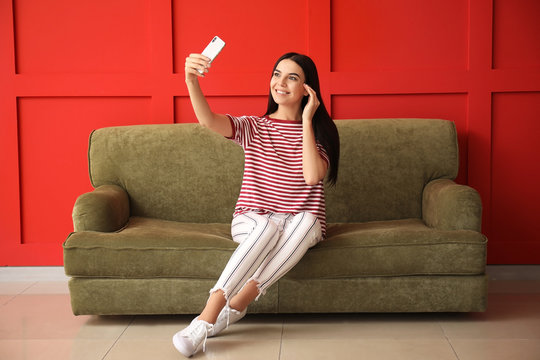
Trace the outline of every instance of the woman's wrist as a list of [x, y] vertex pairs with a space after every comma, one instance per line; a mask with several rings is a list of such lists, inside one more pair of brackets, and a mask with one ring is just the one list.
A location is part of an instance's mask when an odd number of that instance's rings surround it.
[[313, 123], [312, 122], [312, 117], [305, 114], [303, 114], [302, 117], [302, 123], [309, 124]]
[[199, 82], [197, 77], [186, 77], [185, 81], [188, 86], [191, 85], [197, 85], [198, 83]]

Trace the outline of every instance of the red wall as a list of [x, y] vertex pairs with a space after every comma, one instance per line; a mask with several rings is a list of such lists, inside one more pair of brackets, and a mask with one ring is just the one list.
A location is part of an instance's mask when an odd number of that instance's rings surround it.
[[535, 227], [540, 203], [540, 167], [539, 163], [540, 105], [540, 0], [312, 0], [234, 1], [128, 0], [0, 0], [0, 238], [0, 265], [62, 265], [61, 244], [72, 229], [71, 210], [77, 195], [90, 190], [86, 158], [87, 140], [91, 129], [114, 125], [186, 122], [195, 122], [183, 78], [183, 62], [189, 52], [199, 52], [213, 35], [221, 35], [228, 45], [213, 66], [211, 75], [202, 84], [215, 111], [237, 114], [263, 113], [265, 107], [269, 73], [276, 57], [289, 50], [311, 54], [319, 68], [325, 102], [335, 119], [354, 118], [405, 117], [445, 118], [455, 122], [459, 133], [461, 166], [458, 181], [475, 187], [481, 194], [484, 206], [484, 231], [489, 237], [488, 262], [492, 264], [540, 263], [540, 237]]

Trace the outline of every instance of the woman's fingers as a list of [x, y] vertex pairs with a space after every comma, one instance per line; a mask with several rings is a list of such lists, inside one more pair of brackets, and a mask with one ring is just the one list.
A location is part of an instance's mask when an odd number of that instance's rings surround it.
[[199, 76], [204, 76], [210, 66], [210, 59], [200, 54], [191, 54], [186, 58], [185, 67], [186, 75], [191, 74]]
[[311, 103], [313, 106], [318, 107], [319, 103], [319, 101], [316, 93], [309, 85], [305, 84], [304, 83], [304, 88], [305, 88], [309, 95], [309, 98], [308, 103]]
[[319, 106], [320, 104], [316, 93], [309, 85], [305, 84], [304, 83], [304, 87], [308, 93], [309, 98], [303, 112], [303, 118], [307, 118], [307, 119], [311, 120], [315, 112]]

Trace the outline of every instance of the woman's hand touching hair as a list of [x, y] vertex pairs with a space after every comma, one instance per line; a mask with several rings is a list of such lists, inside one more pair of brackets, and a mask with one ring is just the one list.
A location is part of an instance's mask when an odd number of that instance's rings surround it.
[[304, 87], [308, 93], [309, 98], [307, 103], [303, 110], [302, 116], [302, 120], [305, 121], [310, 121], [312, 120], [314, 115], [320, 104], [320, 102], [315, 91], [309, 85], [305, 84], [304, 83]]

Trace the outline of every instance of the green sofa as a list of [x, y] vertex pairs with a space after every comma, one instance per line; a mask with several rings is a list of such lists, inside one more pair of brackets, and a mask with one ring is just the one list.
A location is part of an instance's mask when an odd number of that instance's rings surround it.
[[[341, 159], [337, 186], [326, 189], [328, 238], [308, 251], [300, 263], [248, 309], [252, 313], [386, 312], [471, 312], [486, 310], [487, 280], [485, 272], [487, 239], [481, 232], [481, 200], [474, 188], [454, 183], [458, 168], [458, 148], [454, 122], [432, 119], [374, 119], [370, 120], [336, 120], [341, 140]], [[212, 287], [236, 246], [230, 236], [230, 224], [242, 177], [243, 155], [240, 147], [197, 124], [170, 124], [102, 128], [91, 133], [89, 145], [89, 172], [94, 191], [80, 195], [73, 208], [74, 231], [63, 244], [65, 273], [71, 277], [69, 285], [73, 314], [175, 314], [200, 312]]]

